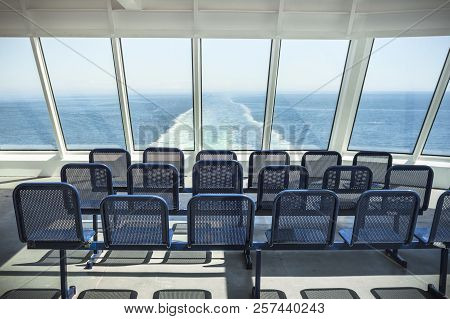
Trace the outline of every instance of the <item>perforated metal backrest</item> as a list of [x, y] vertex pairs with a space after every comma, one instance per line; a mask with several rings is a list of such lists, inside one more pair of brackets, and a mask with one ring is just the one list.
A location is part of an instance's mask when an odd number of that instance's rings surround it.
[[128, 194], [138, 194], [155, 195], [163, 198], [166, 202], [168, 207], [171, 211], [179, 209], [179, 179], [178, 170], [172, 164], [162, 164], [140, 163], [131, 165], [128, 171]]
[[80, 207], [79, 197], [78, 193], [74, 187], [65, 183], [24, 183], [17, 186], [13, 193], [13, 197], [16, 219], [19, 233], [19, 237], [22, 242], [69, 242], [71, 243], [84, 242], [83, 230]]
[[146, 163], [155, 163], [153, 164], [159, 163], [170, 164], [176, 167], [179, 173], [179, 177], [180, 181], [179, 183], [180, 187], [184, 188], [184, 152], [177, 148], [161, 147], [149, 147], [144, 151], [143, 156], [143, 162]]
[[450, 243], [450, 191], [445, 191], [439, 198], [436, 207], [435, 213], [431, 230], [429, 238], [429, 242], [439, 242]]
[[106, 246], [113, 249], [123, 247], [140, 245], [145, 246], [170, 246], [168, 208], [164, 200], [160, 197], [149, 195], [115, 195], [106, 197], [101, 204], [102, 219], [104, 227], [104, 240]]
[[388, 170], [392, 165], [392, 155], [387, 152], [371, 152], [363, 151], [356, 154], [353, 159], [353, 166], [363, 166], [367, 167], [371, 169], [373, 175], [372, 184], [372, 189], [383, 189], [385, 180], [386, 174]]
[[350, 193], [362, 193], [370, 188], [372, 183], [372, 174], [371, 170], [367, 167], [361, 166], [332, 166], [327, 169], [324, 174], [322, 186], [324, 190], [325, 189], [331, 190], [337, 193], [347, 194]]
[[338, 211], [338, 198], [333, 192], [326, 190], [287, 190], [279, 193], [275, 199], [273, 209], [271, 235], [268, 240], [270, 244], [282, 243], [299, 244], [332, 244], [334, 240], [335, 227]]
[[333, 151], [309, 151], [304, 153], [302, 160], [301, 165], [307, 169], [309, 173], [309, 189], [321, 189], [324, 174], [327, 168], [333, 166], [342, 165], [342, 159], [341, 155], [337, 152]]
[[431, 167], [423, 165], [393, 165], [388, 171], [386, 175], [385, 186], [386, 189], [411, 190], [416, 192], [420, 198], [420, 211], [425, 211], [428, 207], [432, 188], [434, 173]]
[[404, 244], [410, 243], [413, 238], [418, 212], [420, 199], [418, 195], [412, 191], [384, 190], [374, 190], [363, 193], [358, 202], [353, 231], [351, 244], [360, 243], [381, 243]]
[[79, 193], [81, 202], [81, 209], [95, 209], [99, 210], [101, 201], [107, 196], [113, 194], [112, 178], [110, 169], [105, 164], [91, 163], [71, 163], [63, 166], [61, 170], [61, 181], [70, 184], [76, 188]]
[[112, 174], [113, 186], [120, 188], [127, 188], [127, 171], [131, 163], [131, 158], [129, 152], [123, 149], [95, 149], [90, 152], [89, 157], [89, 163], [99, 163], [107, 165], [110, 169]]
[[199, 152], [198, 152], [196, 156], [196, 162], [203, 160], [207, 161], [220, 160], [224, 161], [227, 160], [237, 160], [237, 156], [233, 151], [225, 150], [203, 150]]
[[192, 197], [188, 204], [188, 245], [210, 245], [237, 246], [250, 247], [252, 242], [254, 221], [255, 207], [253, 200], [244, 195], [233, 194], [224, 195], [203, 194]]
[[257, 209], [272, 209], [273, 202], [278, 193], [284, 190], [291, 189], [295, 190], [302, 189], [306, 189], [308, 185], [308, 172], [304, 167], [297, 165], [272, 165], [264, 167], [260, 172], [258, 179], [257, 204]]
[[290, 159], [289, 155], [286, 151], [266, 150], [259, 151], [255, 151], [251, 153], [249, 159], [248, 182], [248, 188], [258, 188], [258, 179], [259, 173], [264, 166], [275, 165], [290, 165]]
[[198, 162], [194, 165], [192, 174], [193, 184], [193, 195], [201, 193], [213, 193], [217, 194], [228, 193], [243, 193], [243, 172], [241, 164], [239, 162], [231, 160], [227, 161], [215, 161], [203, 160]]

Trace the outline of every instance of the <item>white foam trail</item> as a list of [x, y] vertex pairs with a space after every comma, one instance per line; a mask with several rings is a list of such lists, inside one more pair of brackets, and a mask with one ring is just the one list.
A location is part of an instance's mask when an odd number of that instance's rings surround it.
[[193, 128], [192, 124], [193, 122], [193, 111], [191, 107], [190, 109], [185, 112], [178, 115], [174, 121], [174, 124], [164, 133], [160, 135], [157, 141], [151, 143], [151, 146], [156, 146], [177, 147], [181, 149], [193, 149], [194, 145]]

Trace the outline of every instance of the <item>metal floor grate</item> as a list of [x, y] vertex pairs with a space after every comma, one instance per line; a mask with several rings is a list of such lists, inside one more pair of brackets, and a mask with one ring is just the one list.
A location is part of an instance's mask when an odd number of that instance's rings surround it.
[[395, 287], [391, 288], [375, 288], [370, 291], [374, 295], [376, 299], [433, 299], [433, 296], [429, 293], [421, 289], [412, 287]]
[[15, 289], [7, 292], [0, 297], [0, 299], [59, 299], [61, 295], [60, 290], [56, 289]]
[[155, 292], [153, 296], [153, 299], [212, 299], [212, 296], [210, 292], [205, 290], [185, 289], [176, 289], [172, 290], [160, 290]]
[[263, 299], [287, 299], [286, 295], [283, 291], [277, 290], [272, 290], [266, 289], [268, 290], [261, 290], [260, 293], [260, 298]]
[[93, 289], [91, 290], [87, 290], [83, 291], [79, 294], [78, 299], [137, 299], [138, 292], [131, 290], [124, 290], [102, 289]]
[[300, 293], [303, 299], [360, 299], [358, 295], [352, 290], [344, 288], [330, 288], [328, 289], [307, 289], [300, 291]]

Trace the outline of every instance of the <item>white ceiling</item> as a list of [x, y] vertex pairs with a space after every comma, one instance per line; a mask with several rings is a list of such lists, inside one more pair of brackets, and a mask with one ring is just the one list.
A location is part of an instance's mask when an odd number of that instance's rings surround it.
[[345, 38], [438, 35], [450, 35], [450, 0], [244, 0], [77, 0], [0, 0], [0, 36], [102, 36], [135, 37], [206, 37], [307, 38]]

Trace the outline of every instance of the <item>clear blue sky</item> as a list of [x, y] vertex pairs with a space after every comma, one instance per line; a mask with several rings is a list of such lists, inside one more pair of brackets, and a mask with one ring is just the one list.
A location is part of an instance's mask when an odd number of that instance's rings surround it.
[[[450, 45], [450, 37], [430, 37], [426, 38], [404, 38], [396, 39], [372, 55], [364, 89], [368, 91], [384, 91], [433, 90], [435, 86]], [[110, 39], [88, 39], [60, 38], [68, 47], [51, 38], [42, 38], [42, 44], [54, 92], [59, 95], [76, 94], [117, 94]], [[127, 83], [139, 92], [148, 93], [190, 92], [192, 87], [192, 73], [190, 39], [122, 39]], [[202, 44], [202, 86], [204, 91], [266, 91], [270, 54], [270, 40], [239, 40], [203, 39]], [[340, 77], [347, 52], [348, 40], [282, 40], [278, 86], [278, 91], [310, 91], [321, 87], [332, 79], [321, 91], [336, 91], [340, 86]], [[0, 95], [5, 96], [11, 95], [30, 96], [41, 95], [41, 86], [37, 74], [29, 39], [0, 38]], [[391, 39], [376, 39], [374, 46], [375, 51]], [[81, 54], [75, 53], [68, 46]]]

